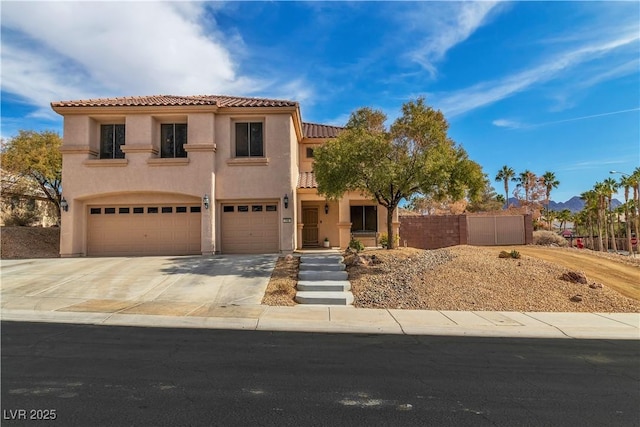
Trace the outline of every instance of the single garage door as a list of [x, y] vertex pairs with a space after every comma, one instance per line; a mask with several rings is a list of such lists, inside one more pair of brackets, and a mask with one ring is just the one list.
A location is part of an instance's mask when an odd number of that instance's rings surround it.
[[168, 204], [161, 205], [97, 206], [88, 206], [88, 215], [87, 250], [89, 256], [175, 255], [201, 254], [201, 209], [200, 205]]
[[221, 232], [222, 253], [275, 253], [279, 251], [278, 204], [271, 202], [249, 202], [245, 203], [223, 204], [222, 209]]

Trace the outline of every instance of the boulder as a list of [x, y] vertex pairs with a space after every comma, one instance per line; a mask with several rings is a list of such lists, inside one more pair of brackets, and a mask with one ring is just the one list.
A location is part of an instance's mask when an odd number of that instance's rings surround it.
[[569, 299], [573, 302], [581, 302], [583, 299], [582, 295], [578, 294], [577, 294], [573, 296]]
[[560, 277], [561, 280], [568, 281], [572, 283], [588, 284], [588, 281], [585, 274], [581, 272], [573, 271], [568, 271], [570, 272], [563, 273]]

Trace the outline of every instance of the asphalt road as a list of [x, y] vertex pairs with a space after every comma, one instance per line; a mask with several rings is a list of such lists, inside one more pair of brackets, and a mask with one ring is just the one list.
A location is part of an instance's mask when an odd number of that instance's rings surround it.
[[[518, 339], [301, 333], [122, 327], [2, 322], [2, 425], [121, 426], [256, 426], [353, 426], [364, 425], [547, 426], [640, 426], [640, 341]], [[31, 418], [53, 418], [45, 422]]]

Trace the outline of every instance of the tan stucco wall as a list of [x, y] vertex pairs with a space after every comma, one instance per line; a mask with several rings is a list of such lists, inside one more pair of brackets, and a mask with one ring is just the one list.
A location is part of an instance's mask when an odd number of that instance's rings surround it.
[[[244, 114], [221, 114], [216, 116], [215, 137], [218, 142], [215, 161], [216, 179], [215, 195], [218, 207], [222, 203], [254, 199], [265, 200], [277, 200], [279, 204], [280, 222], [280, 252], [290, 252], [295, 249], [296, 203], [295, 189], [298, 174], [295, 156], [295, 150], [291, 149], [297, 142], [290, 114]], [[265, 159], [248, 159], [234, 159], [235, 152], [233, 142], [234, 122], [243, 120], [254, 121], [263, 121]], [[286, 193], [289, 199], [288, 208], [284, 207], [283, 198]], [[291, 222], [283, 222], [290, 217]]]
[[[338, 201], [328, 201], [310, 189], [298, 189], [300, 214], [302, 209], [309, 207], [318, 209], [318, 227], [320, 246], [325, 237], [329, 238], [332, 247], [339, 247], [343, 249], [347, 247], [351, 238], [351, 231], [350, 206], [363, 206], [368, 205], [377, 207], [378, 235], [387, 232], [387, 225], [386, 221], [387, 209], [368, 198], [357, 192], [348, 192]], [[302, 231], [304, 226], [300, 215], [298, 229], [298, 248], [302, 248]], [[394, 233], [398, 236], [399, 229], [398, 210], [394, 214]], [[376, 238], [359, 238], [367, 246], [375, 246]], [[329, 213], [325, 214], [324, 207], [326, 203], [329, 207]]]
[[308, 147], [314, 149], [319, 147], [326, 141], [323, 139], [313, 139], [303, 139], [302, 143], [298, 147], [298, 152], [300, 168], [300, 172], [311, 172], [313, 169], [313, 158], [308, 158], [306, 152]]
[[[280, 252], [289, 252], [301, 246], [301, 215], [303, 206], [314, 206], [318, 208], [319, 243], [327, 236], [333, 246], [347, 247], [350, 239], [350, 205], [376, 204], [359, 193], [348, 193], [342, 200], [327, 202], [313, 190], [296, 190], [299, 171], [312, 172], [313, 160], [306, 157], [306, 147], [319, 147], [323, 139], [299, 139], [298, 114], [286, 109], [259, 108], [214, 110], [172, 107], [170, 111], [159, 108], [86, 109], [81, 113], [65, 113], [63, 153], [63, 194], [70, 206], [69, 211], [62, 214], [61, 235], [61, 256], [86, 256], [87, 206], [93, 204], [112, 204], [178, 202], [200, 203], [206, 193], [211, 201], [209, 210], [202, 208], [201, 239], [202, 254], [220, 251], [220, 222], [217, 218], [221, 203], [257, 200], [278, 202], [279, 217]], [[263, 121], [265, 158], [234, 159], [234, 121]], [[187, 159], [158, 159], [160, 123], [184, 123], [188, 124]], [[98, 160], [100, 123], [126, 123], [125, 159]], [[386, 232], [386, 210], [378, 207], [378, 232]], [[283, 201], [286, 193], [290, 204], [285, 209]], [[324, 204], [329, 203], [329, 214], [324, 213]]]
[[[120, 117], [111, 115], [90, 117], [86, 115], [65, 117], [63, 152], [63, 195], [71, 208], [62, 214], [60, 256], [86, 256], [86, 205], [106, 200], [110, 203], [126, 202], [134, 194], [140, 204], [144, 198], [151, 202], [158, 202], [162, 195], [170, 194], [174, 201], [201, 201], [205, 193], [212, 197], [215, 183], [213, 171], [214, 158], [213, 145], [214, 114], [184, 114], [182, 121], [188, 122], [188, 144], [203, 144], [211, 147], [188, 153], [187, 159], [158, 159], [157, 151], [159, 144], [157, 129], [163, 120], [180, 120], [180, 115], [163, 116], [147, 114], [137, 114]], [[122, 119], [126, 120], [126, 147], [138, 146], [139, 151], [127, 152], [124, 160], [98, 160], [95, 156], [99, 151], [99, 123], [114, 123]], [[215, 239], [213, 223], [215, 206], [208, 210], [202, 209], [202, 253], [212, 253], [215, 249]]]

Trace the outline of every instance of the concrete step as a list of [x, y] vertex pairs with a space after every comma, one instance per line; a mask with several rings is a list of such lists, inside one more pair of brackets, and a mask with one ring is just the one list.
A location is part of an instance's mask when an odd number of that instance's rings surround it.
[[298, 291], [330, 292], [333, 291], [351, 291], [351, 285], [349, 281], [345, 280], [343, 281], [298, 281], [297, 286]]
[[295, 299], [297, 303], [304, 304], [338, 305], [352, 305], [354, 298], [352, 292], [324, 292], [302, 291], [297, 291]]
[[299, 267], [300, 271], [340, 271], [345, 270], [345, 264], [339, 263], [333, 264], [301, 263]]
[[300, 262], [304, 264], [304, 263], [315, 264], [333, 264], [342, 263], [344, 259], [342, 255], [328, 255], [324, 256], [312, 255], [302, 255], [300, 258]]
[[299, 281], [341, 281], [347, 280], [348, 276], [347, 271], [299, 271], [298, 276]]

